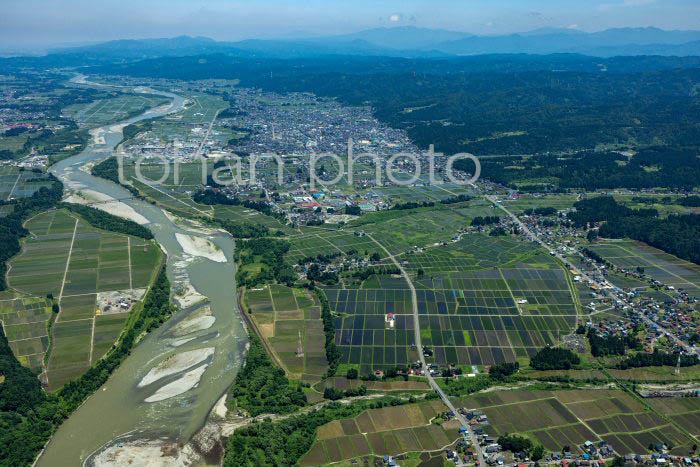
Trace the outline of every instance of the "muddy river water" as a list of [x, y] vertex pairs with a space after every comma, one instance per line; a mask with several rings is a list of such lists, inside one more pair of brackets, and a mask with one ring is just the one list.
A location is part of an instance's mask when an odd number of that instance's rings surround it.
[[[138, 199], [125, 199], [123, 202], [145, 218], [157, 241], [167, 254], [167, 272], [174, 290], [197, 289], [201, 300], [191, 300], [166, 323], [143, 339], [103, 386], [96, 392], [60, 427], [47, 446], [36, 465], [43, 467], [71, 467], [96, 463], [94, 454], [111, 446], [113, 450], [126, 449], [144, 440], [169, 440], [181, 445], [186, 443], [204, 424], [211, 409], [231, 385], [244, 357], [247, 340], [236, 305], [235, 268], [233, 262], [234, 240], [226, 233], [209, 233], [175, 220], [160, 208]], [[106, 180], [94, 177], [79, 167], [91, 161], [102, 159], [113, 153], [122, 136], [120, 123], [130, 123], [182, 110], [186, 101], [183, 97], [170, 93], [148, 90], [172, 98], [171, 106], [157, 108], [124, 122], [118, 122], [96, 130], [100, 135], [81, 153], [57, 163], [50, 169], [64, 184], [67, 191], [87, 190], [121, 200], [130, 196], [128, 190]], [[218, 252], [218, 260], [184, 251], [179, 240], [183, 235], [208, 238], [210, 249]]]

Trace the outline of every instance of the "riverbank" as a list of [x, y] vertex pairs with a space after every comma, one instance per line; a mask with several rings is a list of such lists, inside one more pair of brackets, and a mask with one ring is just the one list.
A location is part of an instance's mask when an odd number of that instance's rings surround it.
[[141, 225], [147, 225], [149, 221], [130, 206], [108, 195], [89, 189], [82, 189], [70, 195], [64, 201], [77, 204], [89, 205], [113, 215], [133, 221]]

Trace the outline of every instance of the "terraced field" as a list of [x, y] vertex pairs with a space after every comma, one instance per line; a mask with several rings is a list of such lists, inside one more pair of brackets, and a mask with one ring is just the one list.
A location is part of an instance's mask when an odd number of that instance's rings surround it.
[[[649, 399], [653, 406], [662, 410], [651, 411], [635, 398], [620, 390], [588, 389], [584, 390], [534, 391], [519, 390], [497, 392], [455, 400], [456, 406], [482, 410], [491, 422], [486, 431], [495, 436], [507, 433], [519, 433], [529, 437], [551, 451], [560, 451], [568, 445], [574, 453], [581, 453], [581, 445], [586, 441], [596, 442], [607, 441], [619, 455], [634, 454], [646, 454], [650, 444], [663, 443], [670, 447], [673, 454], [689, 454], [692, 446], [698, 441], [682, 431], [686, 424], [695, 423], [693, 412], [700, 409], [700, 405], [680, 403], [672, 401]], [[672, 422], [663, 416], [664, 410], [674, 412], [677, 403], [691, 416], [686, 420], [687, 414], [679, 414], [679, 419]], [[696, 435], [697, 430], [692, 430], [692, 434]]]
[[[82, 373], [109, 349], [118, 336], [128, 315], [115, 306], [106, 315], [97, 309], [98, 293], [119, 291], [125, 294], [132, 290], [146, 290], [163, 255], [155, 244], [137, 238], [97, 230], [68, 212], [59, 210], [43, 213], [29, 220], [26, 224], [32, 235], [26, 242], [21, 253], [11, 260], [8, 275], [8, 284], [14, 291], [28, 297], [0, 303], [4, 328], [14, 352], [30, 368], [39, 369], [52, 337], [50, 358], [46, 361], [49, 389], [56, 389]], [[61, 307], [51, 330], [47, 324], [51, 315], [51, 302], [43, 297], [51, 295]]]

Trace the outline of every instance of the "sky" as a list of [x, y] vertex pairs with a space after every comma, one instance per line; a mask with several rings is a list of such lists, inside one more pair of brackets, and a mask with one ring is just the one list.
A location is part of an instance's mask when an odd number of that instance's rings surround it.
[[171, 37], [184, 34], [209, 37], [219, 40], [238, 40], [248, 38], [281, 38], [348, 33], [370, 28], [408, 25], [420, 27], [439, 28], [481, 34], [500, 34], [527, 31], [545, 27], [568, 28], [595, 31], [616, 27], [638, 27], [653, 26], [665, 29], [700, 29], [700, 0], [394, 0], [71, 0], [0, 0], [0, 49], [26, 49], [89, 43], [125, 38]]

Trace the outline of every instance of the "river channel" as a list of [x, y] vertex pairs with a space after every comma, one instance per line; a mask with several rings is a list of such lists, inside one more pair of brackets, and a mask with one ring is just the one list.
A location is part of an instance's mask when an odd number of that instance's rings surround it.
[[[111, 376], [104, 386], [96, 392], [60, 426], [37, 462], [40, 467], [79, 467], [95, 452], [108, 446], [127, 446], [135, 440], [153, 439], [168, 440], [184, 445], [203, 426], [211, 409], [231, 385], [244, 357], [247, 339], [236, 305], [235, 266], [233, 262], [234, 242], [229, 235], [221, 233], [208, 234], [180, 222], [176, 222], [160, 208], [140, 199], [129, 199], [130, 193], [119, 185], [93, 176], [80, 168], [83, 164], [110, 156], [123, 136], [120, 125], [183, 110], [185, 98], [171, 93], [148, 90], [172, 98], [172, 105], [151, 110], [137, 117], [100, 128], [105, 140], [94, 141], [81, 153], [55, 164], [50, 171], [60, 179], [68, 191], [89, 190], [121, 200], [145, 218], [156, 240], [167, 254], [167, 274], [175, 291], [190, 285], [209, 300], [177, 311], [170, 320], [140, 341], [131, 354]], [[207, 357], [196, 359], [195, 365], [167, 375], [148, 385], [138, 385], [154, 367], [169, 368], [160, 364], [183, 352]], [[175, 234], [204, 237], [216, 245], [219, 256], [223, 252], [226, 262], [185, 253]], [[201, 378], [195, 386], [181, 394], [154, 402], [146, 401], [162, 398], [154, 395], [165, 386], [176, 388], [188, 371], [190, 381], [201, 373]], [[208, 316], [199, 327], [182, 327], [182, 321], [192, 317]]]

